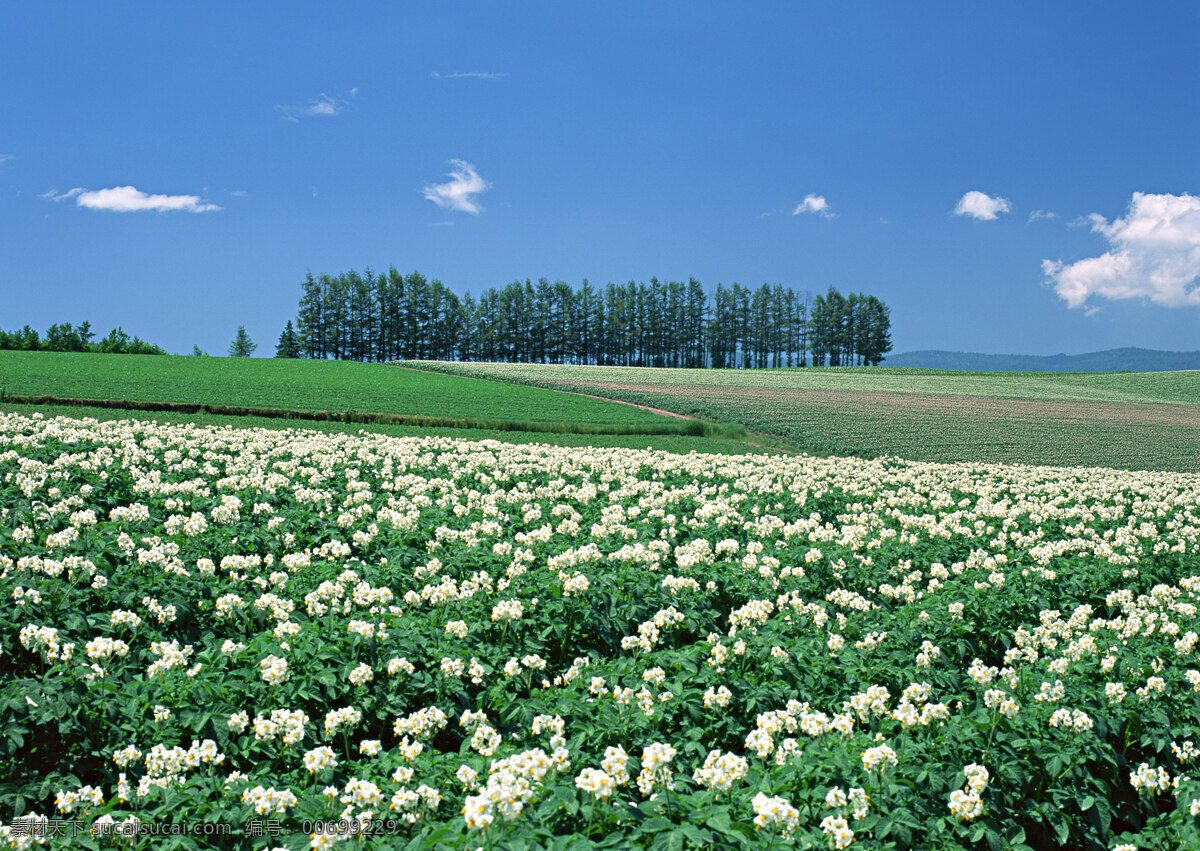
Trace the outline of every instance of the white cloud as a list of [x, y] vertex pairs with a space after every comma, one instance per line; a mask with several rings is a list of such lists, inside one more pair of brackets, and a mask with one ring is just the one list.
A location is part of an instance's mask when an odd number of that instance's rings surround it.
[[1057, 218], [1057, 214], [1055, 212], [1038, 209], [1031, 212], [1028, 218], [1027, 222], [1030, 223], [1041, 220], [1052, 220]]
[[425, 198], [441, 207], [477, 215], [483, 211], [476, 196], [490, 188], [490, 184], [479, 175], [472, 164], [456, 159], [449, 162], [455, 169], [446, 175], [452, 179], [444, 183], [425, 186], [422, 191]]
[[1011, 204], [1008, 199], [997, 196], [990, 196], [980, 191], [973, 190], [965, 193], [958, 202], [953, 212], [957, 215], [964, 215], [983, 221], [995, 220], [999, 213], [1006, 213], [1011, 211]]
[[1110, 222], [1095, 212], [1088, 217], [1092, 231], [1101, 235], [1109, 242], [1110, 250], [1099, 256], [1065, 264], [1061, 261], [1042, 260], [1042, 269], [1057, 293], [1071, 308], [1083, 307], [1089, 298], [1095, 296], [1110, 300], [1144, 298], [1166, 307], [1200, 306], [1200, 196], [1134, 193], [1126, 216]]
[[198, 195], [179, 195], [147, 194], [130, 185], [98, 190], [85, 190], [79, 186], [61, 194], [56, 194], [56, 189], [39, 196], [48, 200], [59, 201], [74, 198], [77, 206], [89, 209], [118, 212], [165, 211], [207, 212], [221, 210], [220, 206], [202, 201]]
[[[319, 97], [312, 100], [305, 106], [286, 106], [282, 105], [275, 107], [286, 120], [297, 122], [302, 118], [313, 117], [331, 117], [339, 115], [346, 109], [347, 101], [322, 93]], [[351, 97], [355, 97], [358, 91], [357, 87], [349, 91]]]
[[74, 197], [83, 192], [83, 188], [77, 187], [59, 195], [57, 189], [51, 189], [37, 197], [53, 201], [60, 201]]
[[0, 153], [0, 166], [16, 158], [15, 155], [10, 154], [6, 154]]
[[506, 78], [509, 75], [505, 72], [464, 72], [456, 71], [445, 75], [435, 71], [430, 74], [434, 79], [463, 79], [467, 78], [476, 79], [494, 80]]
[[793, 211], [791, 215], [797, 215], [805, 213], [814, 213], [826, 218], [832, 218], [837, 216], [831, 210], [829, 205], [825, 197], [810, 193], [804, 199]]

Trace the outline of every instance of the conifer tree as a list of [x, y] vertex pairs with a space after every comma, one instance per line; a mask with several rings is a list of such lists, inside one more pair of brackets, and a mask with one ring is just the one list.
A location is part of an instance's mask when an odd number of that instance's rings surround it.
[[235, 357], [249, 357], [257, 348], [257, 344], [252, 341], [246, 330], [244, 325], [239, 325], [234, 339], [231, 343], [228, 350], [230, 356]]
[[289, 319], [278, 340], [275, 355], [276, 358], [298, 358], [302, 355], [298, 336], [295, 331], [292, 321]]

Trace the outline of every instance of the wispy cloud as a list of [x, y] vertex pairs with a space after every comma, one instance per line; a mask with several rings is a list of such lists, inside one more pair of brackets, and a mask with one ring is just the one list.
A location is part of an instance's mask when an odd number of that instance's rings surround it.
[[16, 156], [12, 154], [8, 154], [0, 153], [0, 165], [3, 165], [12, 160], [16, 158]]
[[[345, 111], [348, 101], [322, 93], [318, 98], [310, 100], [308, 104], [303, 106], [289, 105], [277, 105], [276, 108], [283, 118], [290, 121], [297, 122], [303, 118], [318, 117], [334, 117]], [[358, 91], [357, 87], [348, 91], [351, 98], [356, 96]]]
[[1060, 260], [1042, 260], [1042, 269], [1058, 295], [1071, 308], [1085, 307], [1094, 312], [1087, 302], [1092, 296], [1112, 300], [1142, 298], [1170, 308], [1200, 305], [1200, 196], [1133, 193], [1127, 216], [1108, 222], [1103, 216], [1093, 213], [1088, 217], [1092, 231], [1105, 237], [1111, 249], [1099, 256], [1065, 264]]
[[154, 211], [159, 212], [182, 211], [195, 213], [217, 211], [222, 207], [204, 201], [197, 195], [179, 195], [147, 194], [130, 185], [97, 190], [89, 190], [77, 187], [61, 194], [53, 190], [38, 196], [55, 202], [74, 198], [77, 206], [89, 209], [117, 212], [133, 212]]
[[507, 72], [491, 72], [475, 71], [465, 72], [457, 71], [445, 74], [433, 71], [430, 76], [436, 79], [473, 79], [496, 80], [503, 79], [509, 76]]
[[965, 193], [958, 202], [953, 212], [957, 215], [968, 216], [980, 221], [988, 221], [995, 220], [1000, 213], [1007, 213], [1011, 211], [1011, 204], [1009, 200], [998, 196], [990, 196], [981, 191], [973, 190]]
[[60, 194], [56, 188], [41, 194], [37, 197], [47, 200], [56, 201], [60, 201], [74, 197], [84, 191], [81, 187], [77, 187]]
[[833, 213], [825, 197], [823, 196], [810, 193], [795, 208], [792, 212], [792, 215], [798, 215], [807, 213], [811, 213], [819, 215], [825, 218], [833, 218], [837, 215]]
[[473, 165], [462, 160], [456, 159], [449, 161], [454, 169], [446, 175], [451, 179], [444, 183], [428, 185], [422, 189], [424, 197], [441, 207], [468, 213], [474, 215], [479, 215], [483, 209], [476, 199], [478, 195], [490, 188], [490, 184], [479, 175]]
[[1055, 212], [1038, 209], [1031, 212], [1028, 218], [1028, 223], [1032, 223], [1041, 220], [1052, 220], [1057, 218], [1057, 214]]

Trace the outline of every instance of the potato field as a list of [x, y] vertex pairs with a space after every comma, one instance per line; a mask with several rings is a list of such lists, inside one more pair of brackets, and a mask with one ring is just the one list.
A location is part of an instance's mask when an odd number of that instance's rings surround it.
[[[0, 837], [18, 848], [553, 848], [1162, 849], [1200, 846], [1200, 768], [1200, 477], [1191, 474], [808, 457], [684, 455], [642, 450], [78, 419], [7, 413], [0, 415], [0, 784], [7, 820]], [[193, 835], [131, 837], [137, 825], [191, 824]]]

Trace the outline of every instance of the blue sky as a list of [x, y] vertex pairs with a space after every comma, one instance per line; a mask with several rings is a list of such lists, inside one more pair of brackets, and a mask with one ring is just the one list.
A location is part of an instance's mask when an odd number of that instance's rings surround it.
[[228, 3], [11, 3], [0, 38], [0, 328], [89, 320], [103, 332], [116, 325], [175, 352], [224, 351], [241, 323], [269, 356], [306, 275], [365, 268], [419, 270], [463, 294], [529, 277], [572, 282], [685, 279], [869, 292], [891, 304], [895, 352], [930, 348], [1038, 354], [1073, 353], [1125, 346], [1196, 351], [1200, 342], [1200, 3], [1037, 3]]

